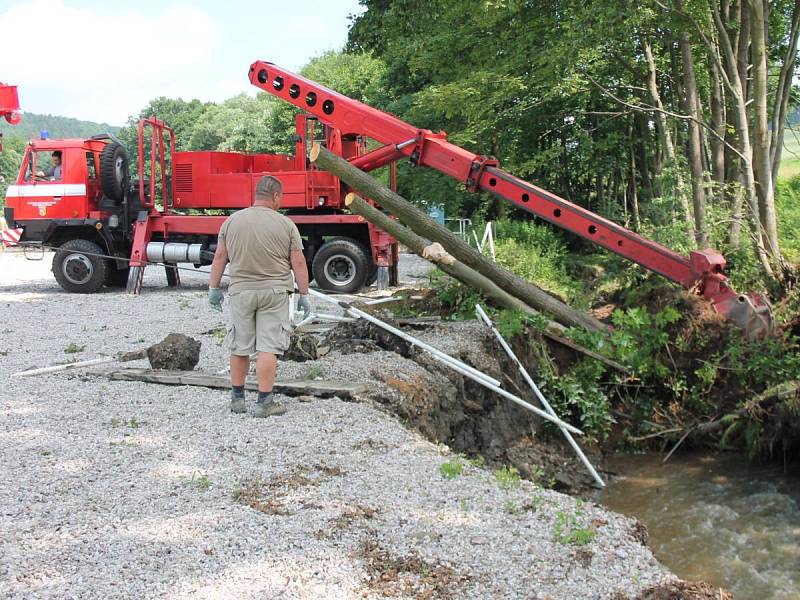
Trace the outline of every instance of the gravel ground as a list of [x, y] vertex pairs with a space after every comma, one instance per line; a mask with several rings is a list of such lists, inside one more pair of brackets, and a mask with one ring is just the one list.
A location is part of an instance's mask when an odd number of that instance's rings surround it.
[[[84, 296], [64, 294], [51, 278], [48, 259], [37, 264], [6, 252], [0, 258], [0, 430], [0, 598], [318, 598], [405, 597], [447, 598], [612, 598], [617, 593], [632, 594], [673, 576], [634, 538], [635, 521], [524, 481], [504, 489], [490, 471], [464, 463], [463, 473], [451, 480], [441, 476], [440, 465], [454, 459], [447, 448], [430, 443], [369, 403], [282, 398], [289, 410], [283, 417], [259, 420], [226, 412], [227, 393], [217, 390], [112, 381], [83, 372], [11, 380], [10, 373], [74, 358], [87, 359], [153, 344], [170, 332], [188, 333], [204, 342], [198, 369], [214, 373], [226, 365], [219, 339], [203, 333], [222, 323], [224, 318], [206, 307], [203, 276], [184, 277], [186, 288], [171, 291], [159, 271], [147, 272], [142, 297], [113, 292]], [[361, 360], [332, 353], [316, 363], [281, 363], [278, 377], [300, 376], [318, 366], [327, 378], [369, 382], [371, 369], [414, 369], [416, 364], [388, 352], [369, 353]], [[574, 545], [556, 537], [591, 529], [596, 535], [587, 545]], [[402, 279], [424, 272], [424, 264], [409, 260]], [[85, 349], [71, 356], [63, 351], [70, 343]]]

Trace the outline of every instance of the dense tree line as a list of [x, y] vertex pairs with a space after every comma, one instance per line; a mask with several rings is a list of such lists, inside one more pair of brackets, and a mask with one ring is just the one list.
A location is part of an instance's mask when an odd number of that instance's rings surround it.
[[[765, 279], [784, 277], [775, 204], [775, 186], [782, 155], [785, 127], [795, 89], [793, 83], [800, 26], [800, 1], [739, 0], [553, 1], [362, 0], [367, 10], [353, 21], [348, 48], [354, 52], [369, 52], [386, 63], [387, 92], [397, 110], [419, 125], [447, 130], [453, 140], [478, 152], [495, 155], [511, 170], [573, 201], [646, 232], [653, 232], [683, 250], [715, 243], [735, 249], [747, 243]], [[418, 183], [418, 192], [436, 187], [427, 181]]]
[[82, 138], [101, 133], [110, 133], [114, 134], [119, 131], [120, 127], [107, 124], [54, 115], [25, 112], [22, 120], [19, 124], [12, 126], [4, 120], [0, 120], [0, 134], [7, 138], [21, 138], [27, 140], [39, 136], [41, 131], [47, 131], [50, 138]]

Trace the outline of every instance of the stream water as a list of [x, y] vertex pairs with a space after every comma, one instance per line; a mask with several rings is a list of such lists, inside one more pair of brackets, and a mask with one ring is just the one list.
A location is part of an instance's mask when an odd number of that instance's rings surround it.
[[619, 455], [610, 459], [604, 466], [622, 476], [609, 484], [600, 501], [617, 512], [637, 517], [649, 530], [651, 548], [658, 559], [680, 577], [689, 580], [703, 580], [729, 589], [738, 600], [800, 600], [800, 468], [791, 466], [786, 474], [781, 467], [750, 466], [743, 457], [708, 455], [673, 456], [665, 466], [661, 464], [662, 456], [646, 455]]

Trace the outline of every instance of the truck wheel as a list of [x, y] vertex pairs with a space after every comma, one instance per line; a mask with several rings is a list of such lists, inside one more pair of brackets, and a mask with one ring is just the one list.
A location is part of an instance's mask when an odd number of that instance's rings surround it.
[[129, 175], [128, 168], [128, 156], [124, 147], [116, 142], [111, 142], [105, 146], [100, 155], [100, 178], [102, 189], [105, 195], [116, 202], [122, 202]]
[[326, 290], [342, 293], [352, 293], [362, 289], [369, 274], [370, 260], [363, 246], [355, 240], [348, 238], [333, 238], [322, 245], [314, 257], [312, 264], [312, 274], [318, 286]]
[[96, 244], [87, 240], [75, 239], [66, 242], [57, 250], [53, 259], [52, 269], [56, 280], [65, 291], [76, 293], [92, 293], [98, 291], [103, 285], [106, 280], [108, 268], [107, 259], [98, 256], [105, 254], [104, 250]]

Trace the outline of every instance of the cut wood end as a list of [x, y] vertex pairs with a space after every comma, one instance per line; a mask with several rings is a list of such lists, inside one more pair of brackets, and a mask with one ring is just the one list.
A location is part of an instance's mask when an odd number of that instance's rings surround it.
[[350, 206], [352, 202], [354, 202], [357, 197], [356, 193], [350, 192], [346, 195], [345, 200], [345, 204], [348, 208]]
[[309, 158], [311, 162], [315, 162], [318, 158], [321, 151], [321, 144], [318, 142], [314, 142], [309, 153]]

